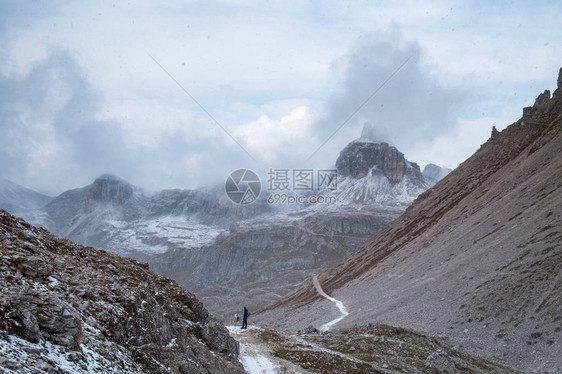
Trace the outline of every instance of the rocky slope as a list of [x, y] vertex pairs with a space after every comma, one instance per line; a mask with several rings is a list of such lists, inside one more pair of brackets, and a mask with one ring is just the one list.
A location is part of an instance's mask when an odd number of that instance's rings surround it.
[[[411, 328], [428, 333], [448, 336], [456, 345], [515, 366], [527, 372], [559, 372], [561, 367], [562, 287], [562, 70], [552, 99], [548, 90], [538, 97], [533, 107], [525, 108], [523, 117], [500, 133], [493, 129], [491, 138], [471, 157], [432, 188], [419, 196], [404, 214], [353, 254], [318, 276], [324, 290], [344, 303], [350, 313], [337, 326], [376, 322]], [[261, 321], [277, 327], [319, 325], [337, 316], [337, 310], [315, 292], [311, 281], [306, 281], [297, 293], [260, 317]]]
[[[212, 320], [203, 305], [191, 294], [182, 289], [174, 281], [151, 273], [146, 265], [102, 251], [78, 245], [50, 234], [0, 210], [0, 337], [0, 371], [7, 373], [67, 372], [80, 373], [104, 372], [123, 373], [242, 373], [243, 369], [238, 361], [238, 347], [224, 326]], [[119, 199], [125, 195], [119, 192], [114, 197]]]

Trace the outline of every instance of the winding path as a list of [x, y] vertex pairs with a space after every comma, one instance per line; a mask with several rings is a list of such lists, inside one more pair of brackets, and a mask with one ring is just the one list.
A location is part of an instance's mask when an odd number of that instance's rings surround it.
[[341, 314], [341, 316], [337, 318], [322, 325], [320, 328], [321, 331], [328, 331], [332, 326], [340, 321], [348, 315], [349, 313], [345, 307], [342, 302], [330, 296], [324, 292], [320, 284], [316, 275], [312, 279], [315, 288], [318, 293], [323, 297], [335, 303]]

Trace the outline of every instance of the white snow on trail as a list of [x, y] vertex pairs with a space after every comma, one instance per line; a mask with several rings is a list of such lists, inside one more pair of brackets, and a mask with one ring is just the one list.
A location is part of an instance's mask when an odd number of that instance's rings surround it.
[[245, 333], [249, 330], [259, 330], [259, 327], [251, 326], [247, 329], [243, 330], [238, 326], [227, 326], [227, 328], [231, 334], [240, 343], [240, 349], [239, 360], [247, 371], [251, 374], [265, 374], [276, 373], [278, 366], [270, 358], [268, 349], [260, 344], [251, 341], [251, 336], [245, 336]]
[[240, 347], [240, 361], [246, 370], [251, 374], [260, 374], [275, 373], [276, 365], [265, 356], [260, 354], [254, 354], [251, 350], [248, 352], [249, 345], [241, 344]]
[[342, 302], [326, 294], [323, 290], [320, 284], [316, 275], [312, 278], [315, 289], [318, 293], [325, 298], [335, 303], [341, 314], [341, 316], [337, 318], [322, 325], [320, 328], [321, 331], [328, 331], [332, 326], [340, 321], [348, 315], [349, 313], [345, 307]]

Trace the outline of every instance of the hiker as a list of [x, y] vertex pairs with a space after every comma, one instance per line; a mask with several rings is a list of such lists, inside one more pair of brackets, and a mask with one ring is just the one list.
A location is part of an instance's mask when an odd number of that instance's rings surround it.
[[242, 329], [247, 329], [247, 320], [250, 314], [245, 305], [244, 307], [243, 318], [242, 325]]

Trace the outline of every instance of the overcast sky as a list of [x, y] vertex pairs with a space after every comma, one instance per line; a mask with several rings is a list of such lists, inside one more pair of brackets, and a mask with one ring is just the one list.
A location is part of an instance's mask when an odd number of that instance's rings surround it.
[[540, 91], [555, 88], [558, 70], [562, 65], [562, 4], [558, 1], [441, 1], [432, 3], [416, 1], [196, 1], [72, 2], [0, 1], [0, 176], [51, 195], [90, 183], [99, 174], [112, 173], [150, 190], [174, 187], [190, 188], [223, 182], [234, 168], [251, 168], [264, 178], [267, 167], [328, 167], [334, 164], [341, 148], [359, 136], [366, 121], [375, 140], [389, 142], [422, 167], [431, 162], [453, 168], [476, 151], [489, 136], [492, 125], [501, 129], [520, 118], [522, 106], [531, 105]]

